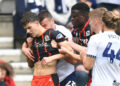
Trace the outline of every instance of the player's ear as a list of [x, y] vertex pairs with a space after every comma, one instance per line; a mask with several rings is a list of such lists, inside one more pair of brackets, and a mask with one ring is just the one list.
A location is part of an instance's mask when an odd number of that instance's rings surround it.
[[52, 18], [51, 20], [53, 24], [55, 23], [54, 19]]

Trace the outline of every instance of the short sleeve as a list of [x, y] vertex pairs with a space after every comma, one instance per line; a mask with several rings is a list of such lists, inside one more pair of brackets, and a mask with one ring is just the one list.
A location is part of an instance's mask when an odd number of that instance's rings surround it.
[[89, 42], [88, 43], [87, 52], [87, 56], [94, 58], [96, 58], [97, 52], [97, 44], [98, 46], [97, 42], [98, 44], [97, 40], [98, 40], [96, 36], [94, 34], [92, 37], [91, 35]]
[[51, 30], [51, 39], [55, 40], [56, 42], [60, 42], [65, 41], [65, 36], [60, 32], [56, 30]]

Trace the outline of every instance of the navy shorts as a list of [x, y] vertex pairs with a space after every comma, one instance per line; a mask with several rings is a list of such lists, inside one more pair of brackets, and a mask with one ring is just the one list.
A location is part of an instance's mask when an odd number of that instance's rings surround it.
[[73, 73], [66, 77], [60, 84], [60, 86], [76, 86], [76, 76], [74, 71]]

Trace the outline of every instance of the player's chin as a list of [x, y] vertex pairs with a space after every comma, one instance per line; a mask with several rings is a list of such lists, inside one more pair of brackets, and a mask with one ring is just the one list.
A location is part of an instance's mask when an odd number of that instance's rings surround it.
[[36, 37], [36, 35], [32, 34], [31, 35], [32, 37]]

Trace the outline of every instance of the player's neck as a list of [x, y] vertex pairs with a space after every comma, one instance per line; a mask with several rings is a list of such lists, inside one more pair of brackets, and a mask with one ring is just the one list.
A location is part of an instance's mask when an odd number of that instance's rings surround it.
[[38, 29], [40, 30], [38, 31], [39, 33], [37, 37], [39, 37], [45, 33], [47, 29], [45, 29], [42, 27]]
[[110, 31], [115, 32], [115, 29], [104, 27], [104, 31]]
[[98, 25], [97, 29], [96, 29], [95, 33], [99, 33], [102, 29], [101, 25]]

